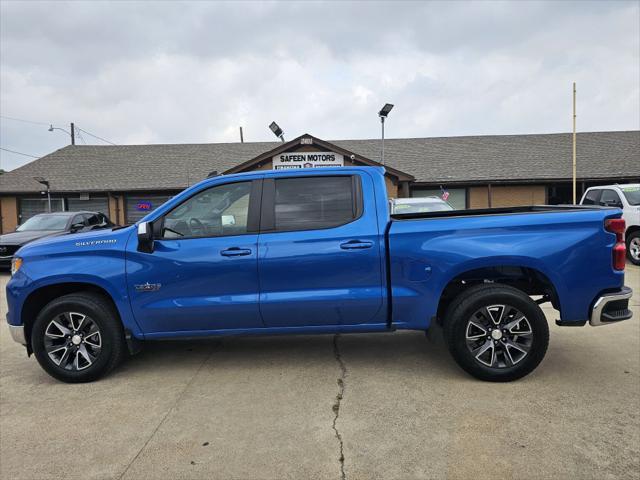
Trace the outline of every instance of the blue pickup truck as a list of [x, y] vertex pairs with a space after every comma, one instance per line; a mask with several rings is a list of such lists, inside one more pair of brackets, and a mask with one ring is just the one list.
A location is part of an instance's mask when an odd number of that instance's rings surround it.
[[9, 328], [14, 336], [52, 377], [68, 382], [92, 381], [107, 373], [146, 341], [221, 335], [386, 332], [403, 329], [427, 331], [433, 323], [441, 325], [452, 356], [463, 370], [484, 381], [510, 381], [531, 373], [545, 356], [549, 337], [548, 323], [539, 305], [549, 301], [559, 313], [559, 326], [607, 325], [631, 318], [628, 302], [633, 292], [624, 285], [624, 221], [618, 208], [559, 206], [505, 208], [390, 215], [382, 167], [340, 168], [263, 171], [210, 178], [183, 191], [134, 226], [40, 240], [24, 246], [16, 254], [7, 288]]

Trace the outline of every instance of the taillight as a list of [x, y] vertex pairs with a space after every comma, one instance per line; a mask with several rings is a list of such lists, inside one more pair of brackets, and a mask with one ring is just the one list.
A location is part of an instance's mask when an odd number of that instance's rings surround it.
[[616, 242], [612, 251], [612, 263], [614, 270], [622, 271], [625, 267], [626, 250], [625, 237], [625, 231], [626, 227], [625, 220], [621, 218], [611, 219], [605, 220], [605, 229], [610, 232], [616, 234]]

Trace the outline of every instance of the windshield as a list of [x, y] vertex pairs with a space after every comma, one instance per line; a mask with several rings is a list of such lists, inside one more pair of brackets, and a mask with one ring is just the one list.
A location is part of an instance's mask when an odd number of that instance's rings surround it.
[[640, 205], [640, 186], [631, 186], [627, 187], [620, 187], [629, 204], [636, 206]]
[[65, 215], [45, 215], [41, 216], [33, 216], [17, 228], [17, 231], [33, 231], [56, 230], [64, 230], [66, 226], [69, 217]]

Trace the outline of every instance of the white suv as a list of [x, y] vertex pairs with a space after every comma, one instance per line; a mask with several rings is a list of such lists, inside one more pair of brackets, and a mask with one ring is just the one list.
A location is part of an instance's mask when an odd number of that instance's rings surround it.
[[626, 233], [627, 255], [630, 261], [636, 265], [640, 265], [640, 184], [628, 184], [624, 185], [611, 185], [592, 187], [586, 190], [580, 202], [581, 205], [594, 205], [613, 206], [623, 209], [623, 217], [626, 222]]

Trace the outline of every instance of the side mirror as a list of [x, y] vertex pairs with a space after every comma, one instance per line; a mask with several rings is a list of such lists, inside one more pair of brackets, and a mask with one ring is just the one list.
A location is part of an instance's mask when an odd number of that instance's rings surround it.
[[75, 223], [70, 226], [70, 232], [72, 233], [76, 233], [84, 228], [86, 226], [82, 223]]
[[138, 249], [139, 251], [147, 253], [152, 253], [154, 249], [153, 229], [151, 222], [144, 222], [139, 224], [137, 229]]

